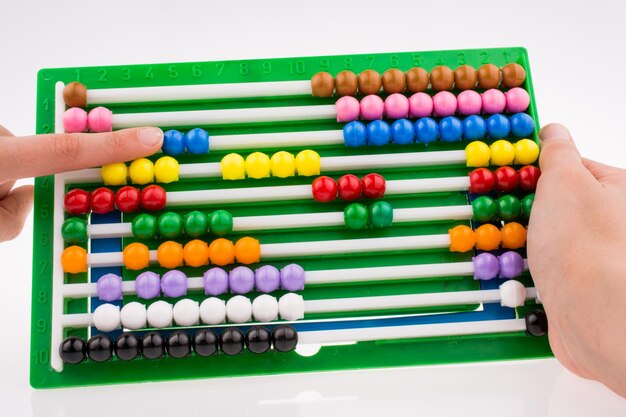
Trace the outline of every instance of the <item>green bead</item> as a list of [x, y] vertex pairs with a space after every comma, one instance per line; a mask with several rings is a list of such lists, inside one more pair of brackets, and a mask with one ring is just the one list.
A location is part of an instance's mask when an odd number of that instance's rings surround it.
[[519, 199], [511, 195], [504, 195], [497, 199], [497, 202], [499, 217], [503, 220], [507, 221], [517, 219], [521, 215], [522, 211], [522, 206]]
[[531, 193], [522, 198], [521, 202], [522, 208], [522, 214], [524, 218], [529, 219], [533, 203], [534, 203], [535, 194]]
[[359, 230], [364, 229], [368, 226], [369, 220], [369, 215], [367, 207], [362, 204], [358, 203], [353, 203], [344, 208], [344, 222], [346, 226], [350, 229], [355, 230]]
[[201, 236], [207, 233], [209, 229], [209, 220], [207, 215], [199, 211], [192, 211], [184, 216], [183, 224], [184, 230], [187, 236], [196, 238]]
[[177, 237], [181, 235], [183, 230], [182, 218], [179, 214], [172, 212], [167, 212], [158, 217], [157, 224], [158, 231], [160, 236], [167, 238], [173, 238]]
[[64, 221], [61, 231], [64, 240], [69, 243], [78, 243], [83, 242], [87, 240], [87, 223], [85, 220], [75, 217], [71, 217]]
[[487, 222], [491, 221], [495, 219], [498, 212], [498, 207], [494, 199], [490, 197], [486, 196], [481, 196], [472, 201], [472, 207], [474, 220], [481, 222]]
[[218, 210], [209, 215], [210, 231], [218, 236], [222, 236], [232, 232], [233, 226], [233, 220], [232, 216], [228, 211], [224, 210]]
[[141, 214], [134, 218], [131, 224], [131, 228], [133, 236], [139, 239], [152, 239], [156, 237], [157, 228], [156, 219], [155, 217], [149, 214]]
[[392, 224], [393, 218], [393, 209], [390, 204], [384, 201], [377, 201], [371, 205], [369, 209], [369, 213], [371, 218], [372, 226], [375, 228], [383, 228], [388, 227]]

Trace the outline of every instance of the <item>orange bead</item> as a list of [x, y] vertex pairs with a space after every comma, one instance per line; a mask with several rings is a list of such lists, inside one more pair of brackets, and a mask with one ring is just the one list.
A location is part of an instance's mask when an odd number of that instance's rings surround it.
[[255, 263], [260, 261], [260, 245], [258, 240], [250, 237], [243, 237], [236, 242], [235, 247], [235, 254], [236, 258], [239, 263], [248, 264]]
[[485, 224], [475, 229], [476, 241], [476, 248], [480, 250], [490, 251], [498, 249], [500, 244], [501, 236], [500, 231], [495, 225], [489, 224]]
[[183, 265], [183, 246], [179, 243], [172, 241], [166, 241], [161, 244], [158, 248], [157, 253], [157, 258], [160, 266], [166, 268], [175, 268], [179, 267]]
[[75, 274], [85, 272], [87, 271], [87, 254], [85, 249], [79, 246], [70, 246], [65, 249], [62, 253], [61, 260], [62, 267], [64, 272], [71, 273]]
[[509, 249], [518, 249], [522, 248], [526, 245], [526, 241], [527, 233], [526, 228], [520, 224], [516, 222], [511, 222], [503, 226], [501, 230], [502, 247]]
[[123, 255], [123, 259], [125, 267], [130, 270], [140, 270], [149, 266], [149, 250], [146, 245], [141, 243], [136, 242], [130, 244], [124, 248]]
[[475, 235], [473, 231], [470, 227], [463, 225], [459, 225], [449, 230], [450, 242], [450, 252], [466, 252], [473, 249], [476, 239]]
[[209, 252], [209, 258], [211, 263], [220, 266], [222, 266], [234, 263], [235, 257], [235, 247], [232, 242], [223, 238], [219, 238], [213, 241], [212, 241], [208, 248]]
[[196, 239], [189, 242], [184, 246], [183, 253], [184, 261], [186, 265], [193, 267], [199, 267], [208, 264], [209, 260], [209, 251], [207, 243], [201, 240]]

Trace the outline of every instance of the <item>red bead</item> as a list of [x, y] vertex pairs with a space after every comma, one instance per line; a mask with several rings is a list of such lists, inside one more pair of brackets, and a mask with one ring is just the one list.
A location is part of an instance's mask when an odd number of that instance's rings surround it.
[[511, 192], [515, 190], [518, 186], [519, 176], [517, 172], [514, 168], [508, 166], [504, 166], [497, 169], [494, 174], [495, 176], [495, 185], [494, 187], [495, 191], [504, 192]]
[[115, 196], [115, 201], [117, 206], [119, 210], [125, 213], [129, 213], [134, 212], [138, 210], [140, 206], [140, 193], [138, 189], [134, 187], [130, 186], [124, 186], [118, 190]]
[[384, 196], [386, 188], [386, 182], [384, 178], [379, 174], [375, 173], [371, 173], [366, 175], [362, 178], [363, 194], [367, 198], [372, 199], [381, 198]]
[[470, 192], [477, 194], [483, 194], [491, 192], [493, 190], [495, 183], [495, 176], [489, 169], [485, 168], [478, 168], [469, 173], [470, 183]]
[[141, 191], [140, 198], [141, 196], [141, 205], [145, 210], [150, 211], [158, 211], [164, 209], [166, 204], [166, 192], [161, 186], [157, 185], [149, 185]]
[[64, 201], [64, 206], [66, 211], [71, 214], [78, 215], [85, 214], [90, 212], [90, 195], [87, 191], [80, 189], [73, 189], [68, 192], [65, 196]]
[[351, 174], [347, 174], [339, 178], [338, 183], [338, 192], [339, 198], [343, 200], [350, 201], [358, 199], [361, 196], [362, 186], [361, 182], [357, 176]]
[[337, 195], [337, 184], [334, 179], [326, 176], [321, 176], [312, 181], [312, 192], [314, 200], [320, 202], [328, 202], [336, 199]]
[[111, 189], [104, 187], [102, 187], [92, 191], [91, 196], [91, 205], [93, 213], [101, 214], [105, 214], [110, 212], [115, 209], [115, 195]]
[[535, 192], [538, 180], [541, 174], [540, 169], [535, 166], [529, 165], [522, 167], [519, 171], [519, 186], [522, 191], [527, 192]]

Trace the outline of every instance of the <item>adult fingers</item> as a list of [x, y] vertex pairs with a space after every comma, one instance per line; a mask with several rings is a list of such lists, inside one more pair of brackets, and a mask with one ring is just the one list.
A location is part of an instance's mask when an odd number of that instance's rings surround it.
[[606, 185], [607, 184], [620, 186], [623, 190], [626, 185], [626, 170], [617, 167], [611, 166], [589, 159], [583, 158], [582, 162], [586, 169], [600, 182]]
[[9, 181], [2, 183], [0, 183], [0, 200], [1, 200], [7, 196], [13, 187], [15, 183], [15, 181], [11, 180], [13, 181]]
[[13, 136], [13, 134], [7, 129], [4, 126], [0, 125], [0, 136]]
[[540, 130], [539, 135], [541, 143], [541, 153], [539, 162], [542, 174], [555, 170], [572, 169], [582, 168], [583, 167], [580, 155], [568, 129], [559, 124], [553, 123], [545, 126]]
[[23, 228], [26, 219], [32, 207], [33, 199], [33, 186], [27, 185], [12, 190], [4, 199], [0, 200], [0, 242], [4, 241], [11, 240], [18, 236]]

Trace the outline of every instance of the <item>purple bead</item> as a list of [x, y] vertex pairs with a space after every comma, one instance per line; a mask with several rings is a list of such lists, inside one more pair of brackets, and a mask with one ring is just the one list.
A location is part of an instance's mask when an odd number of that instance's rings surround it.
[[163, 293], [165, 297], [170, 297], [174, 298], [183, 296], [187, 294], [187, 276], [183, 272], [176, 270], [170, 270], [163, 275], [161, 281], [161, 288]]
[[102, 276], [98, 279], [97, 284], [97, 293], [100, 300], [109, 302], [123, 299], [122, 298], [122, 278], [115, 274], [110, 273]]
[[281, 269], [280, 275], [281, 285], [282, 289], [289, 291], [298, 291], [304, 289], [305, 281], [305, 272], [303, 268], [299, 265], [295, 264], [290, 264]]
[[252, 291], [254, 287], [254, 272], [249, 268], [244, 266], [240, 266], [231, 270], [229, 276], [229, 284], [231, 292], [237, 294], [244, 294], [248, 293]]
[[508, 251], [499, 256], [500, 272], [500, 277], [508, 279], [513, 278], [520, 277], [523, 271], [524, 265], [522, 256], [518, 253], [513, 251]]
[[158, 297], [160, 294], [161, 288], [161, 284], [159, 275], [153, 272], [147, 271], [138, 275], [135, 281], [136, 293], [139, 298], [144, 299], [150, 299]]
[[210, 269], [204, 273], [204, 286], [205, 294], [214, 296], [226, 293], [228, 290], [228, 274], [221, 268], [215, 267]]
[[499, 268], [499, 263], [497, 257], [489, 253], [485, 252], [486, 253], [481, 253], [474, 257], [473, 256], [474, 274], [474, 279], [481, 280], [489, 280], [494, 278], [498, 276]]
[[261, 292], [266, 293], [270, 293], [277, 290], [280, 284], [280, 274], [279, 270], [275, 267], [270, 265], [266, 265], [259, 268], [255, 270], [255, 281], [256, 289]]

